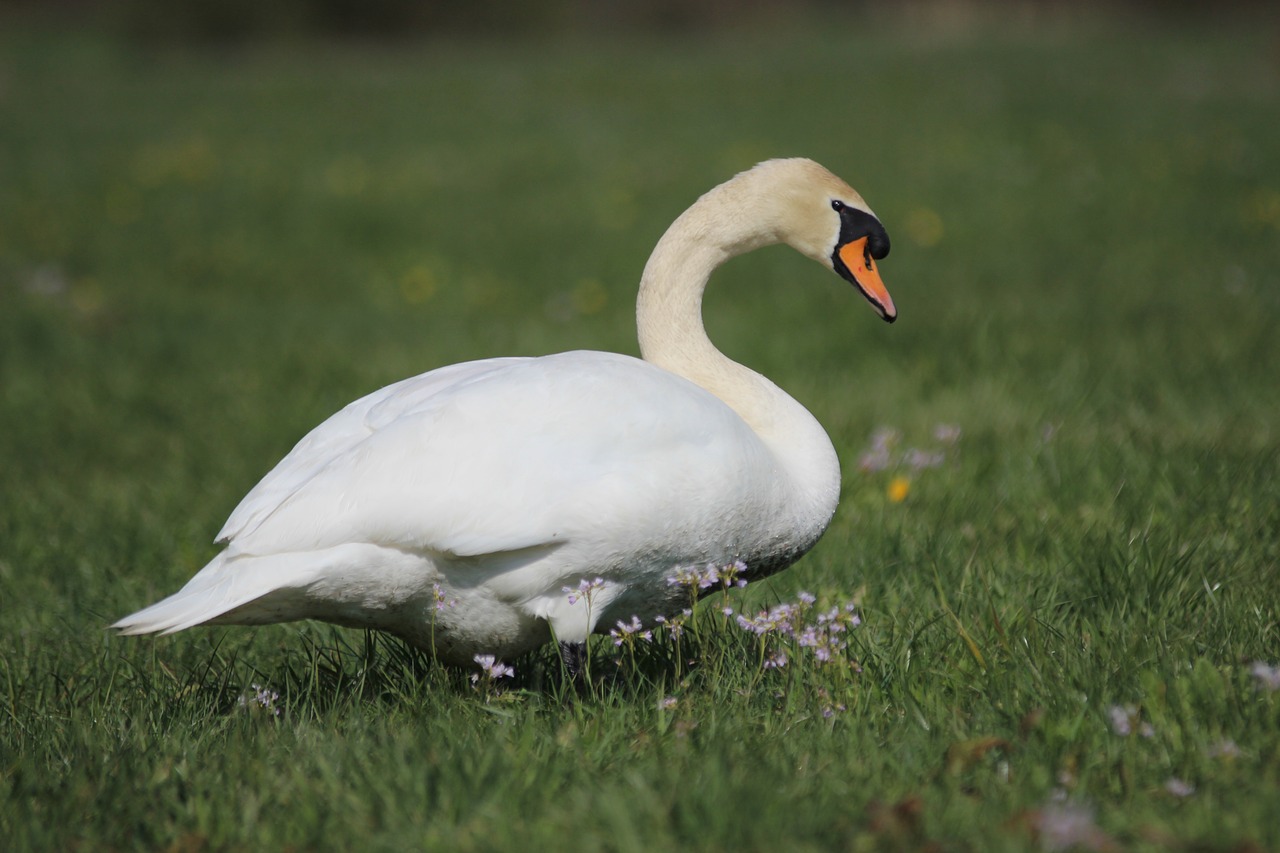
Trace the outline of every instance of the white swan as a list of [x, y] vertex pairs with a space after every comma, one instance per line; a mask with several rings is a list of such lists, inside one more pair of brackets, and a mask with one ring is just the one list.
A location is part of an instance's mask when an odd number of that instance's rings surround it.
[[[897, 315], [874, 264], [890, 249], [886, 232], [856, 191], [812, 160], [764, 161], [704, 195], [664, 233], [643, 272], [636, 311], [642, 359], [585, 350], [533, 358], [503, 358], [452, 365], [388, 386], [352, 403], [310, 432], [238, 505], [216, 539], [227, 546], [177, 593], [113, 624], [124, 634], [169, 633], [198, 625], [261, 624], [310, 618], [388, 631], [453, 663], [470, 664], [477, 653], [508, 659], [553, 639], [573, 643], [637, 614], [643, 622], [679, 610], [688, 595], [666, 581], [678, 568], [744, 561], [750, 579], [788, 567], [815, 544], [834, 514], [839, 490], [839, 464], [827, 434], [806, 410], [769, 380], [719, 353], [707, 338], [701, 319], [702, 294], [712, 271], [729, 257], [782, 241], [854, 283], [886, 321]], [[570, 597], [563, 590], [598, 576], [604, 582], [587, 598]]]

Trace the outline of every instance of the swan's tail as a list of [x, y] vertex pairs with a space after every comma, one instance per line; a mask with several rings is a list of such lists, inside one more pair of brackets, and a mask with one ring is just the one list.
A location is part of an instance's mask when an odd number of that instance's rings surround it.
[[247, 565], [257, 561], [253, 558], [228, 559], [225, 551], [216, 557], [177, 592], [160, 601], [121, 619], [110, 626], [126, 636], [155, 633], [168, 634], [204, 624], [251, 624], [303, 618], [303, 614], [292, 615], [284, 601], [269, 609], [275, 617], [263, 617], [262, 608], [248, 608], [252, 613], [237, 614], [233, 612], [274, 593], [295, 593], [309, 582], [312, 573], [281, 571], [280, 560], [273, 558], [271, 570], [263, 572], [262, 567]]

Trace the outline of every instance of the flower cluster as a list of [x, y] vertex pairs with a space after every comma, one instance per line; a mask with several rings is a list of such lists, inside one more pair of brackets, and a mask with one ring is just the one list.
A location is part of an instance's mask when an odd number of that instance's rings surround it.
[[777, 650], [767, 655], [761, 667], [766, 670], [771, 669], [780, 669], [786, 667], [789, 662], [789, 658], [784, 650]]
[[702, 567], [692, 566], [677, 568], [674, 574], [666, 579], [670, 586], [684, 586], [692, 590], [704, 591], [716, 586], [726, 589], [733, 587], [742, 588], [747, 585], [747, 580], [742, 576], [748, 568], [742, 560], [735, 560], [731, 563], [720, 567], [711, 562]]
[[480, 671], [472, 674], [471, 678], [472, 684], [478, 684], [483, 677], [486, 684], [492, 684], [501, 678], [506, 678], [514, 676], [514, 668], [496, 660], [495, 655], [485, 655], [474, 655], [474, 661], [480, 666]]
[[805, 613], [816, 599], [810, 593], [800, 592], [798, 603], [784, 603], [776, 605], [767, 611], [762, 611], [752, 619], [742, 615], [737, 616], [737, 624], [742, 628], [758, 635], [773, 633], [793, 637]]
[[949, 424], [938, 424], [933, 430], [933, 439], [943, 446], [930, 449], [908, 448], [895, 458], [894, 452], [901, 441], [901, 433], [893, 427], [879, 427], [872, 433], [869, 446], [859, 458], [859, 466], [863, 471], [872, 472], [885, 471], [897, 465], [916, 471], [940, 466], [946, 461], [947, 449], [956, 445], [962, 433], [960, 426]]
[[[795, 602], [781, 603], [750, 618], [740, 614], [736, 620], [739, 627], [761, 638], [762, 648], [767, 637], [772, 636], [789, 642], [799, 649], [807, 649], [819, 663], [825, 664], [841, 657], [847, 647], [846, 632], [862, 623], [853, 602], [819, 611], [816, 607], [816, 597], [808, 592], [800, 592]], [[784, 668], [790, 660], [785, 650], [777, 649], [764, 657], [762, 665], [766, 669]]]
[[644, 628], [638, 617], [633, 614], [629, 622], [618, 621], [616, 629], [611, 629], [610, 634], [614, 641], [614, 646], [622, 646], [624, 642], [633, 643], [637, 638], [648, 642], [652, 641], [652, 632]]
[[442, 611], [447, 607], [451, 608], [457, 605], [457, 600], [447, 598], [441, 585], [437, 582], [433, 582], [432, 587], [435, 603], [435, 609], [437, 612]]
[[253, 694], [242, 694], [238, 700], [238, 706], [250, 713], [256, 712], [261, 709], [271, 716], [277, 717], [282, 714], [282, 707], [277, 704], [280, 698], [278, 692], [262, 686], [257, 683], [253, 683], [249, 686]]
[[678, 616], [668, 618], [662, 615], [655, 616], [655, 622], [660, 625], [666, 628], [668, 636], [673, 640], [677, 641], [682, 637], [686, 621], [692, 617], [693, 611], [687, 608]]
[[581, 579], [576, 588], [566, 586], [562, 587], [562, 591], [568, 594], [568, 603], [573, 606], [580, 600], [585, 600], [589, 607], [595, 593], [605, 587], [605, 581], [600, 576], [593, 579]]

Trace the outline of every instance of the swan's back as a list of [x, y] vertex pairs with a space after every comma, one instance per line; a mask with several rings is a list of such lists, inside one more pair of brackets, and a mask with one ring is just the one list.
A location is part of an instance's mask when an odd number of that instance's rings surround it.
[[[709, 497], [725, 490], [748, 497], [762, 491], [757, 474], [769, 469], [768, 450], [732, 410], [699, 387], [637, 359], [601, 352], [573, 352], [539, 358], [483, 362], [446, 384], [432, 374], [391, 387], [319, 426], [256, 488], [232, 516], [230, 553], [266, 554], [321, 549], [358, 541], [459, 558], [560, 543], [583, 536], [625, 538], [634, 530], [649, 532], [655, 517], [668, 513], [681, 522], [664, 522], [678, 538], [681, 525], [734, 526], [729, 520], [715, 517], [724, 507]], [[238, 516], [253, 520], [236, 526]]]

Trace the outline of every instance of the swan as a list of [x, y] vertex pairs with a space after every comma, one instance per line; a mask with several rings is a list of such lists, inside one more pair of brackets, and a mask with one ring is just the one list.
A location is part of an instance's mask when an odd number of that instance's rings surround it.
[[744, 564], [744, 578], [755, 580], [790, 566], [817, 542], [836, 511], [840, 481], [839, 460], [825, 431], [806, 409], [763, 376], [721, 354], [709, 340], [700, 317], [703, 293], [713, 269], [732, 257], [771, 243], [784, 242], [851, 282], [886, 322], [897, 314], [875, 264], [889, 252], [888, 234], [859, 193], [811, 159], [781, 159], [762, 162], [704, 194], [669, 227], [654, 249], [641, 277], [636, 311], [641, 358], [593, 351], [489, 359], [446, 366], [387, 386], [346, 406], [307, 434], [241, 501], [215, 539], [225, 547], [178, 592], [113, 624], [123, 634], [171, 633], [199, 625], [254, 625], [308, 619], [389, 632], [449, 663], [473, 666], [477, 654], [508, 660], [551, 641], [576, 645], [634, 615], [644, 622], [680, 611], [689, 594], [667, 580], [689, 566]]

